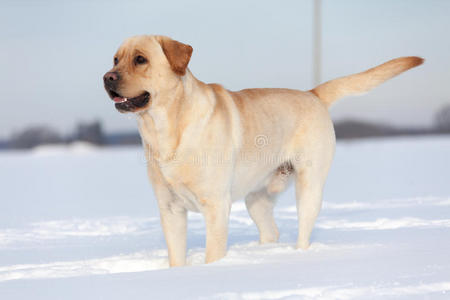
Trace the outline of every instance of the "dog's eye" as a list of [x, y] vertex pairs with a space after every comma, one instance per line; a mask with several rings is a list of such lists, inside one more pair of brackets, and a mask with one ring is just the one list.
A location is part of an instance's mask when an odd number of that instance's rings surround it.
[[147, 63], [147, 59], [140, 55], [139, 55], [135, 57], [135, 64], [143, 64]]
[[117, 65], [119, 61], [117, 57], [114, 57], [114, 65]]

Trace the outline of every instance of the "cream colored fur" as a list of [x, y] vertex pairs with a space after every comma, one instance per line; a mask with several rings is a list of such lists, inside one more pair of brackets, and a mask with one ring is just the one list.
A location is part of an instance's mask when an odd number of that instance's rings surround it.
[[[141, 36], [128, 39], [119, 49], [116, 56], [119, 62], [112, 70], [122, 74], [119, 93], [125, 97], [134, 97], [146, 90], [151, 94], [151, 101], [146, 107], [135, 111], [142, 140], [148, 160], [148, 173], [159, 203], [161, 222], [168, 247], [170, 266], [185, 265], [187, 210], [196, 211], [204, 215], [206, 226], [206, 262], [210, 263], [221, 258], [226, 254], [229, 216], [232, 203], [244, 197], [250, 215], [259, 230], [261, 243], [277, 242], [279, 234], [273, 215], [273, 208], [277, 194], [284, 190], [291, 180], [295, 182], [299, 226], [297, 248], [308, 249], [310, 236], [321, 207], [323, 188], [335, 149], [335, 138], [333, 126], [327, 108], [337, 98], [367, 90], [421, 62], [419, 58], [400, 58], [363, 73], [331, 81], [306, 92], [287, 89], [249, 89], [236, 92], [231, 92], [216, 84], [206, 84], [196, 79], [188, 69], [182, 69], [183, 61], [176, 61], [178, 56], [190, 58], [189, 46], [161, 36]], [[149, 60], [147, 65], [137, 66], [132, 63], [137, 52]]]

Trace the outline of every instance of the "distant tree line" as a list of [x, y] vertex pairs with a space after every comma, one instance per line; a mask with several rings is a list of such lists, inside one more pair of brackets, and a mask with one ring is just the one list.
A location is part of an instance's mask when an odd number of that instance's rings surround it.
[[86, 142], [91, 144], [100, 146], [119, 145], [131, 145], [140, 143], [140, 138], [138, 134], [134, 132], [127, 133], [105, 134], [99, 121], [87, 123], [79, 123], [73, 133], [65, 136], [59, 133], [54, 129], [48, 126], [30, 126], [20, 131], [14, 132], [9, 140], [4, 141], [0, 141], [0, 149], [29, 149], [40, 145], [49, 144], [68, 144], [79, 141], [80, 142]]
[[388, 125], [372, 123], [364, 121], [352, 120], [339, 121], [335, 123], [336, 139], [348, 139], [370, 137], [396, 136], [403, 135], [419, 135], [442, 134], [450, 134], [450, 105], [447, 105], [440, 109], [435, 116], [434, 126], [427, 128], [418, 128], [396, 127]]
[[[79, 123], [73, 133], [66, 136], [62, 135], [52, 128], [47, 126], [31, 126], [20, 131], [14, 133], [9, 140], [0, 141], [0, 149], [28, 149], [45, 144], [69, 144], [77, 141], [86, 142], [100, 146], [129, 145], [136, 145], [141, 144], [141, 139], [137, 131], [123, 133], [105, 134], [99, 121], [87, 123]], [[450, 134], [450, 104], [438, 111], [435, 117], [435, 125], [429, 128], [402, 128], [381, 124], [370, 123], [365, 121], [351, 120], [340, 121], [335, 123], [335, 130], [337, 139], [350, 139], [370, 137], [382, 137], [387, 136], [410, 135]]]

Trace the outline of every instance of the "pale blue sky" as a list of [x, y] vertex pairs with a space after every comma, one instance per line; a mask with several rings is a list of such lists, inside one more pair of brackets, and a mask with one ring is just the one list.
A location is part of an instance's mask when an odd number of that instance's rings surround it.
[[[312, 0], [298, 1], [44, 1], [0, 1], [0, 138], [9, 136], [11, 132], [32, 124], [50, 124], [65, 133], [71, 131], [78, 120], [102, 120], [107, 131], [136, 129], [134, 117], [118, 114], [103, 89], [101, 77], [111, 66], [113, 53], [126, 37], [138, 34], [164, 34], [192, 45], [195, 50], [189, 68], [202, 81], [220, 83], [232, 90], [250, 87], [284, 87], [300, 89], [312, 89]], [[435, 111], [445, 103], [450, 103], [450, 1], [440, 0], [381, 0], [376, 1], [346, 0], [323, 0], [323, 81], [360, 71], [398, 56], [411, 55], [423, 56], [427, 60], [425, 65], [387, 83], [365, 96], [343, 100], [331, 109], [333, 118], [353, 117], [393, 124], [418, 126], [431, 124]]]

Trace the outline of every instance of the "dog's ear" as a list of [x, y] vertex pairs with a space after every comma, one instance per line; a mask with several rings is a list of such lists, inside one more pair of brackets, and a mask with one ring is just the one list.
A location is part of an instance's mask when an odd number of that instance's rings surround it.
[[176, 74], [180, 75], [184, 75], [192, 54], [193, 48], [189, 45], [184, 44], [166, 37], [163, 37], [159, 40], [164, 53], [170, 64], [171, 68]]

